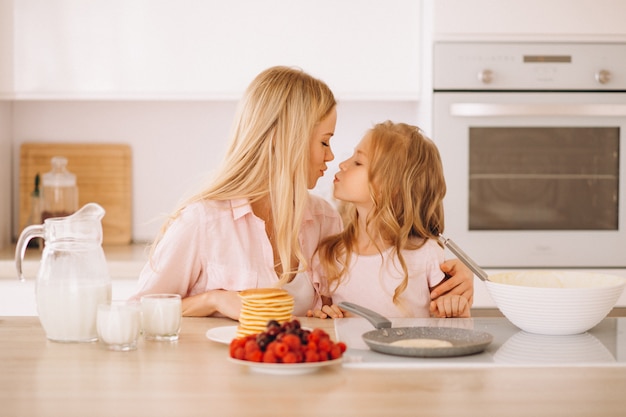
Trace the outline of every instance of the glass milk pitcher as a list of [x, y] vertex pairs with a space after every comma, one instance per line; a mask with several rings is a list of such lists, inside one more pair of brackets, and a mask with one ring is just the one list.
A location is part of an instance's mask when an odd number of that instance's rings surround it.
[[16, 267], [20, 280], [24, 280], [22, 264], [28, 241], [38, 237], [44, 239], [44, 247], [36, 281], [36, 301], [39, 318], [48, 339], [57, 342], [91, 342], [97, 340], [96, 317], [98, 305], [111, 301], [111, 282], [102, 245], [102, 229], [101, 220], [105, 213], [104, 209], [96, 203], [88, 203], [70, 216], [44, 219], [44, 225], [32, 225], [25, 228], [20, 235], [16, 248]]

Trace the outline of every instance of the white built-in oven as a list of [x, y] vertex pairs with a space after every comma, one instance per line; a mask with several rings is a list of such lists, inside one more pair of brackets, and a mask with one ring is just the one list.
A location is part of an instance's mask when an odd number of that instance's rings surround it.
[[626, 44], [570, 43], [481, 43], [444, 42], [435, 44], [433, 76], [433, 137], [441, 152], [448, 189], [445, 201], [445, 234], [466, 250], [483, 267], [626, 267]]

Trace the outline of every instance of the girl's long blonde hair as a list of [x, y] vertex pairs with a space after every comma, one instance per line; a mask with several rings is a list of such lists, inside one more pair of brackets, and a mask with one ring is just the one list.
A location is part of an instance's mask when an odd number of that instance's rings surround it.
[[299, 271], [306, 269], [310, 260], [306, 259], [302, 253], [298, 238], [304, 211], [309, 196], [307, 186], [309, 159], [309, 141], [316, 124], [325, 119], [336, 105], [333, 93], [325, 83], [296, 68], [277, 66], [263, 71], [250, 84], [238, 106], [226, 155], [221, 166], [208, 186], [185, 201], [170, 215], [168, 220], [163, 226], [152, 247], [154, 249], [171, 223], [187, 205], [206, 199], [217, 200], [248, 199], [251, 204], [269, 194], [278, 253], [282, 267], [281, 284], [289, 280], [298, 270], [290, 270], [291, 260], [294, 256], [299, 260]]
[[[392, 255], [397, 257], [404, 273], [404, 278], [395, 290], [393, 298], [394, 303], [398, 304], [400, 296], [408, 284], [408, 270], [401, 250], [419, 249], [429, 237], [435, 239], [444, 229], [443, 199], [446, 192], [446, 187], [442, 164], [438, 150], [435, 144], [421, 133], [419, 128], [406, 124], [387, 121], [376, 125], [369, 131], [368, 166], [369, 191], [374, 207], [366, 219], [367, 231], [376, 230], [377, 236], [369, 236], [372, 242], [376, 242], [378, 238], [392, 246]], [[321, 265], [325, 272], [331, 291], [337, 288], [349, 268], [349, 261], [354, 250], [358, 231], [358, 213], [352, 204], [346, 203], [343, 208], [345, 228], [343, 232], [325, 239], [319, 244], [318, 251]]]

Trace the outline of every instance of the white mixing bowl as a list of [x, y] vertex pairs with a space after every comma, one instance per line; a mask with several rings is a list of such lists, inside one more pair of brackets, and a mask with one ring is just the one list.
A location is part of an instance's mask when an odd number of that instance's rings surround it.
[[568, 271], [531, 270], [499, 273], [489, 276], [489, 281], [484, 281], [493, 300], [505, 317], [522, 330], [532, 333], [550, 335], [568, 335], [582, 333], [597, 325], [612, 309], [626, 286], [626, 278], [611, 275], [588, 272]]

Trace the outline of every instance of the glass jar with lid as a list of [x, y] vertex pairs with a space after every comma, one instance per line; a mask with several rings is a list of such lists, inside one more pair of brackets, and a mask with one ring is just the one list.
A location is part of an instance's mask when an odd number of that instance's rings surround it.
[[76, 179], [76, 175], [67, 170], [68, 159], [64, 157], [57, 156], [51, 159], [51, 171], [44, 174], [42, 180], [42, 196], [43, 204], [41, 217], [42, 223], [46, 218], [57, 217], [65, 217], [75, 212], [78, 208], [78, 189]]

